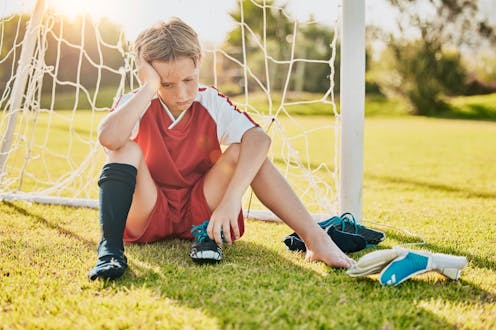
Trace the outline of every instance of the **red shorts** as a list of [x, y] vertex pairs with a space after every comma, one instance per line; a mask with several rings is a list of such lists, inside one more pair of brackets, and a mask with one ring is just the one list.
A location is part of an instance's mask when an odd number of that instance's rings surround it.
[[[165, 192], [161, 190], [157, 187], [157, 199], [154, 207], [147, 221], [146, 228], [143, 234], [139, 237], [132, 237], [125, 229], [124, 236], [124, 242], [143, 243], [147, 243], [170, 238], [177, 238], [192, 239], [193, 237], [190, 231], [193, 226], [201, 224], [205, 221], [210, 219], [211, 213], [204, 194], [204, 176], [190, 190], [186, 197], [189, 195], [189, 201], [184, 204], [185, 209], [180, 212], [183, 216], [179, 218], [173, 215], [178, 212], [171, 212], [169, 202]], [[241, 210], [238, 219], [238, 224], [241, 237], [244, 232], [244, 218]], [[234, 240], [234, 236], [231, 230], [231, 235]]]

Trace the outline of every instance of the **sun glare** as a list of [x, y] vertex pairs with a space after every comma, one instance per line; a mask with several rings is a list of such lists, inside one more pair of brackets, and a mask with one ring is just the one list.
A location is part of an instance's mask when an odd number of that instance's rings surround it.
[[94, 18], [98, 18], [101, 17], [107, 8], [105, 8], [107, 1], [95, 0], [83, 0], [85, 1], [77, 0], [48, 0], [47, 3], [48, 8], [52, 9], [56, 13], [58, 13], [68, 17], [68, 18], [73, 19], [82, 14], [87, 14]]

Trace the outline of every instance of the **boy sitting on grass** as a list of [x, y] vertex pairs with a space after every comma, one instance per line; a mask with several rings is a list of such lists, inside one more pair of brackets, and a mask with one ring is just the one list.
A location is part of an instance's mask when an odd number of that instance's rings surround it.
[[[201, 60], [201, 51], [197, 33], [177, 17], [148, 28], [139, 35], [135, 43], [140, 88], [122, 97], [99, 125], [99, 141], [107, 149], [108, 161], [104, 166], [98, 183], [100, 188], [100, 221], [102, 237], [98, 247], [98, 259], [96, 265], [89, 273], [90, 279], [105, 278], [115, 279], [121, 277], [128, 267], [123, 242], [149, 242], [176, 237], [194, 240], [190, 255], [195, 261], [219, 261], [222, 257], [222, 243], [230, 245], [244, 234], [244, 221], [241, 209], [242, 196], [250, 184], [258, 199], [296, 232], [307, 245], [306, 260], [311, 261], [322, 261], [331, 266], [348, 268], [355, 262], [346, 256], [316, 223], [286, 181], [267, 157], [271, 140], [265, 133], [245, 112], [241, 112], [224, 96], [214, 88], [199, 85], [199, 67]], [[222, 153], [221, 145], [229, 146]]]

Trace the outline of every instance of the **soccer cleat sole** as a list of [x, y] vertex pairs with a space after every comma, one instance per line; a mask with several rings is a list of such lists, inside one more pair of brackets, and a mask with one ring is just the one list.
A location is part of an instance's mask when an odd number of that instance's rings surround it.
[[222, 259], [222, 255], [214, 251], [196, 251], [198, 252], [194, 252], [190, 253], [190, 256], [194, 262], [201, 263], [217, 263], [221, 261]]

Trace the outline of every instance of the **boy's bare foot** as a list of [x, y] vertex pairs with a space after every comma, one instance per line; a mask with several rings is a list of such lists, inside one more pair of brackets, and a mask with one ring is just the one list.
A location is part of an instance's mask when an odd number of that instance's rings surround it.
[[305, 260], [310, 262], [317, 261], [321, 261], [332, 267], [343, 268], [349, 268], [357, 262], [345, 255], [325, 232], [322, 229], [317, 236], [307, 242], [307, 251], [306, 255]]

